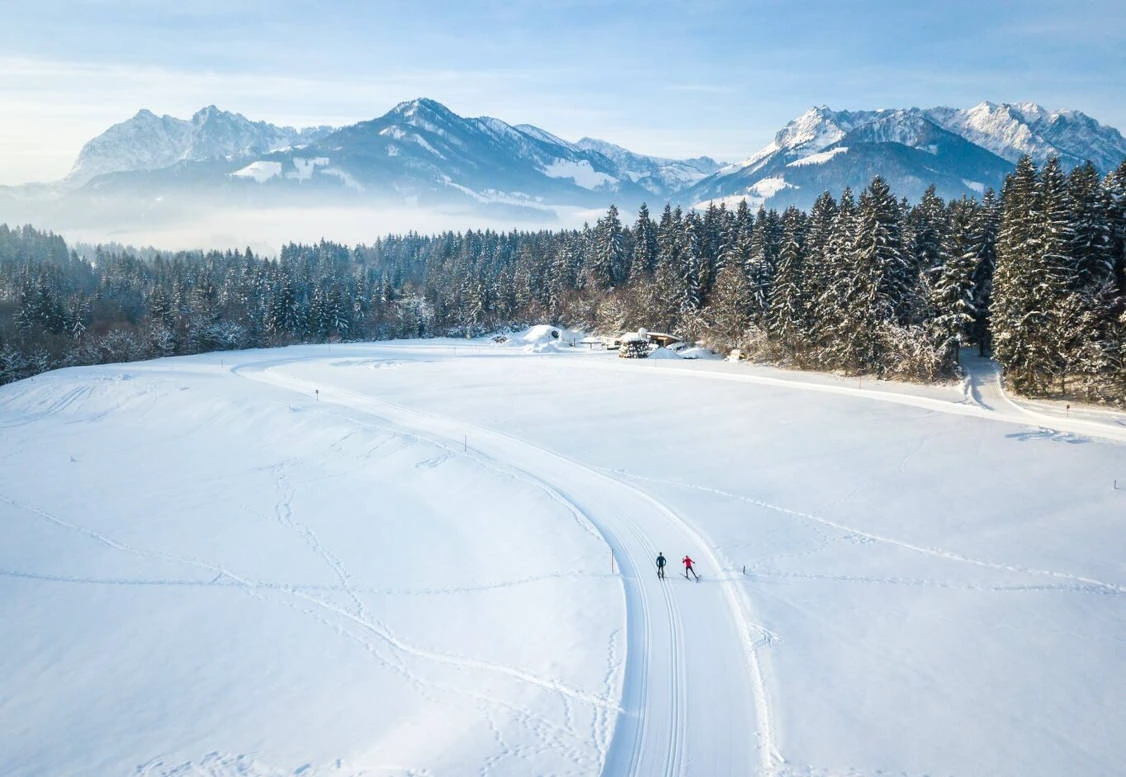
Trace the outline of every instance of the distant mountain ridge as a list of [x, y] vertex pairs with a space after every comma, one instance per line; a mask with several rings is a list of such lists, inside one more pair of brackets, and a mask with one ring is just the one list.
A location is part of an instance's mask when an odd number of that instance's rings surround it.
[[65, 181], [72, 185], [82, 185], [102, 174], [155, 170], [172, 166], [180, 162], [201, 162], [222, 159], [235, 159], [311, 142], [331, 132], [331, 128], [321, 127], [298, 130], [249, 120], [240, 114], [222, 111], [212, 105], [201, 109], [187, 121], [165, 115], [159, 117], [143, 108], [131, 119], [113, 126], [84, 146]]
[[834, 111], [824, 106], [812, 108], [780, 130], [770, 144], [740, 163], [726, 166], [694, 186], [689, 193], [694, 203], [746, 200], [773, 207], [795, 204], [806, 208], [825, 190], [838, 196], [845, 187], [860, 190], [878, 173], [897, 195], [916, 201], [931, 184], [944, 199], [981, 195], [986, 188], [998, 189], [1019, 158], [1027, 153], [1039, 165], [1056, 156], [1068, 169], [1089, 160], [1104, 173], [1126, 160], [1126, 141], [1117, 129], [1105, 126], [1077, 111], [1051, 111], [1030, 103], [1014, 105], [984, 102], [972, 108], [892, 109], [873, 111]]
[[381, 117], [336, 129], [321, 127], [298, 130], [250, 120], [209, 106], [186, 121], [142, 111], [87, 143], [62, 186], [99, 192], [103, 196], [118, 192], [157, 196], [208, 189], [267, 203], [280, 198], [305, 197], [392, 200], [411, 205], [442, 205], [452, 202], [481, 206], [504, 206], [540, 211], [551, 205], [600, 206], [614, 199], [631, 202], [671, 196], [720, 168], [719, 163], [705, 157], [688, 160], [671, 160], [637, 154], [612, 144], [587, 138], [573, 144], [533, 125], [512, 125], [493, 117], [463, 118], [435, 100], [420, 98], [398, 104]]
[[604, 141], [585, 137], [573, 143], [528, 123], [513, 125], [494, 117], [464, 118], [433, 99], [421, 98], [398, 104], [380, 117], [343, 127], [285, 128], [208, 106], [185, 120], [143, 110], [86, 143], [67, 177], [53, 185], [6, 188], [0, 194], [16, 213], [20, 204], [46, 205], [51, 217], [81, 212], [88, 221], [139, 212], [160, 219], [180, 205], [204, 208], [373, 203], [440, 211], [450, 208], [549, 223], [561, 207], [604, 208], [613, 203], [622, 208], [668, 202], [690, 207], [716, 202], [808, 208], [823, 191], [860, 190], [879, 174], [897, 195], [915, 200], [932, 184], [945, 199], [980, 195], [988, 188], [998, 189], [1020, 155], [1029, 154], [1038, 165], [1055, 155], [1069, 168], [1089, 159], [1104, 173], [1126, 159], [1126, 138], [1078, 111], [1051, 111], [1034, 104], [981, 103], [971, 108], [905, 108], [868, 111], [836, 111], [824, 106], [812, 108], [780, 129], [768, 145], [740, 163], [723, 165], [707, 157], [677, 160], [644, 155]]

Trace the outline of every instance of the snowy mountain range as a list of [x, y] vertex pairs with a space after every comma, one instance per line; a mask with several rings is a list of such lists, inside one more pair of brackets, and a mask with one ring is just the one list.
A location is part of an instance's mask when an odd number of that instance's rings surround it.
[[1017, 160], [1027, 153], [1039, 166], [1055, 155], [1068, 169], [1089, 160], [1105, 173], [1126, 160], [1126, 141], [1118, 130], [1102, 125], [1078, 111], [1053, 112], [1029, 103], [1015, 105], [984, 102], [967, 110], [942, 107], [849, 112], [814, 107], [778, 131], [772, 142], [744, 162], [726, 166], [691, 188], [694, 202], [747, 200], [751, 203], [777, 207], [793, 204], [806, 208], [826, 189], [838, 197], [846, 186], [858, 192], [877, 174], [886, 179], [896, 194], [916, 201], [931, 184], [944, 199], [981, 195], [988, 187], [997, 191]]
[[573, 144], [533, 125], [512, 125], [492, 117], [464, 118], [431, 99], [418, 99], [399, 104], [381, 117], [338, 129], [278, 127], [208, 107], [187, 121], [143, 111], [86, 144], [64, 185], [71, 190], [84, 188], [105, 195], [121, 192], [163, 197], [194, 191], [269, 204], [281, 200], [372, 200], [422, 206], [440, 206], [453, 203], [539, 210], [551, 205], [602, 206], [611, 201], [635, 202], [668, 198], [720, 168], [712, 159], [670, 160], [646, 156], [591, 138]]
[[290, 127], [280, 127], [264, 122], [252, 122], [241, 115], [219, 110], [213, 105], [200, 110], [188, 121], [165, 115], [159, 117], [144, 108], [129, 120], [113, 126], [84, 146], [74, 166], [64, 181], [71, 185], [80, 186], [103, 174], [156, 170], [183, 163], [241, 159], [290, 147], [305, 145], [330, 133], [333, 128], [325, 127], [296, 130]]
[[809, 207], [822, 191], [862, 190], [876, 174], [884, 177], [897, 195], [916, 200], [932, 183], [942, 197], [978, 196], [988, 188], [997, 189], [1023, 153], [1039, 164], [1056, 155], [1069, 168], [1089, 159], [1105, 173], [1126, 159], [1126, 138], [1078, 111], [1051, 111], [1034, 104], [980, 104], [967, 110], [942, 107], [843, 112], [816, 106], [783, 127], [766, 147], [742, 162], [724, 166], [709, 157], [678, 160], [646, 156], [592, 137], [572, 143], [540, 128], [489, 117], [465, 118], [430, 98], [402, 102], [378, 118], [337, 129], [280, 127], [208, 106], [186, 121], [144, 110], [88, 142], [64, 180], [48, 186], [11, 187], [0, 192], [10, 219], [17, 216], [58, 228], [77, 213], [89, 223], [134, 217], [167, 218], [169, 214], [235, 206], [252, 209], [277, 205], [385, 204], [400, 208], [449, 210], [550, 223], [561, 207], [604, 208], [613, 202], [626, 211], [646, 201], [655, 206], [670, 201], [688, 207], [717, 202]]

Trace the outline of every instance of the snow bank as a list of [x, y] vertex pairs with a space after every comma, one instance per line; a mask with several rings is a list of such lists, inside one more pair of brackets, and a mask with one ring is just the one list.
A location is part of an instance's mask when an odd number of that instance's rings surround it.
[[584, 333], [562, 327], [545, 324], [539, 324], [520, 332], [495, 336], [493, 341], [521, 348], [525, 351], [534, 353], [555, 351], [570, 350], [584, 337]]

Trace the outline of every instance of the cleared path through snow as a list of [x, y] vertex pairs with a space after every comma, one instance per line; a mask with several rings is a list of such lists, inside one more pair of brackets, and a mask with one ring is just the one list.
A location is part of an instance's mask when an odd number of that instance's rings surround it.
[[[621, 708], [602, 774], [608, 777], [631, 775], [770, 774], [779, 762], [758, 652], [766, 643], [763, 630], [753, 624], [745, 596], [737, 582], [708, 576], [720, 567], [699, 535], [666, 506], [637, 487], [541, 447], [489, 429], [468, 428], [466, 423], [384, 402], [379, 397], [324, 383], [325, 370], [315, 387], [293, 369], [308, 358], [281, 359], [266, 357], [233, 368], [242, 376], [311, 396], [315, 391], [351, 412], [362, 413], [394, 426], [460, 445], [467, 430], [472, 432], [472, 447], [465, 446], [465, 454], [483, 458], [535, 481], [572, 507], [578, 520], [589, 521], [608, 542], [626, 594], [628, 644]], [[701, 583], [688, 582], [679, 572], [679, 558], [686, 553], [694, 557], [703, 576]], [[657, 581], [653, 559], [661, 551], [671, 560], [667, 581]]]

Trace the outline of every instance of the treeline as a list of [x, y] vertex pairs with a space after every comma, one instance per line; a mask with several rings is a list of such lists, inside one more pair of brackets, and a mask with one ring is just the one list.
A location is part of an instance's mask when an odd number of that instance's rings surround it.
[[406, 234], [351, 248], [328, 242], [286, 246], [276, 260], [244, 251], [139, 255], [105, 246], [81, 259], [57, 235], [0, 226], [0, 384], [56, 367], [228, 349], [301, 343], [442, 335], [468, 336], [547, 320], [611, 333], [644, 326], [748, 357], [808, 368], [928, 381], [956, 376], [959, 348], [970, 344], [995, 353], [1011, 386], [1028, 394], [1122, 401], [1126, 391], [1126, 162], [1104, 178], [1089, 164], [1065, 173], [1056, 160], [1038, 170], [1025, 158], [1007, 179], [1001, 195], [945, 202], [931, 190], [916, 204], [896, 199], [880, 177], [859, 194], [821, 195], [809, 211], [714, 207], [688, 212], [666, 206], [656, 218], [643, 206], [630, 226], [613, 206], [594, 225], [575, 230]]

